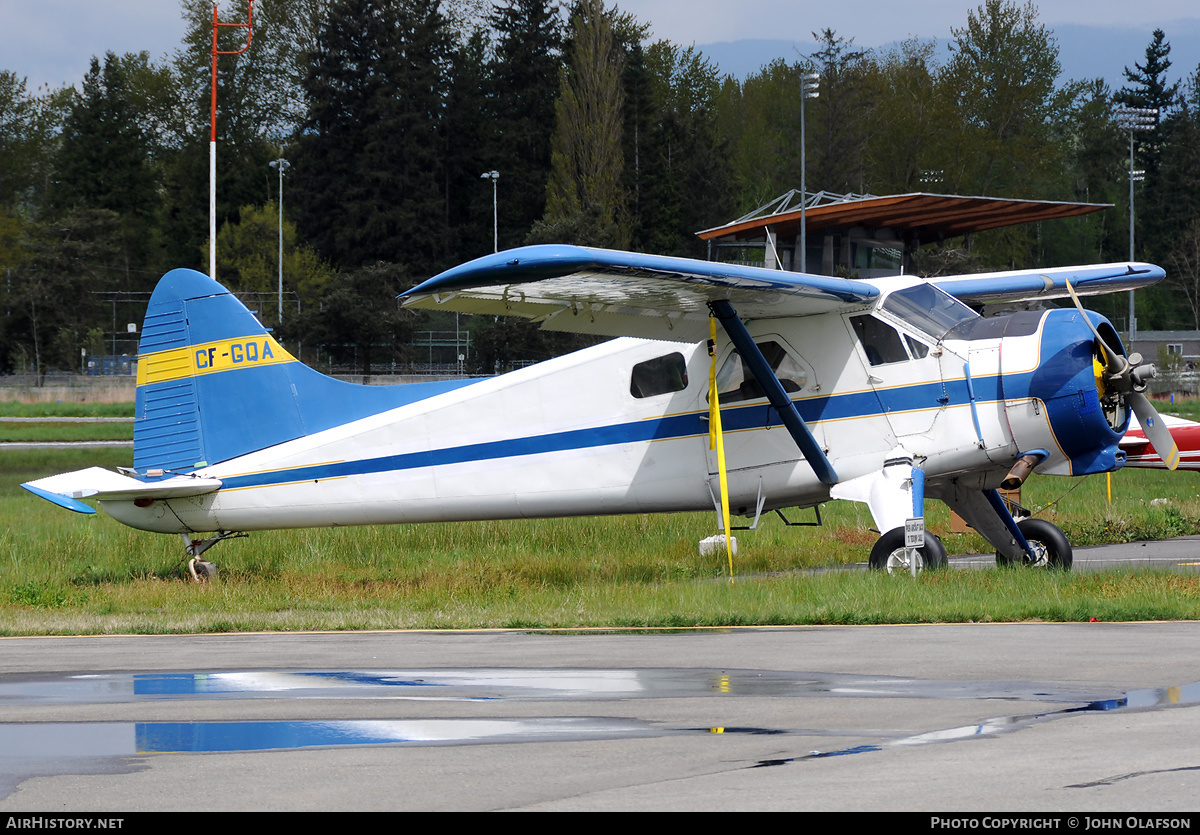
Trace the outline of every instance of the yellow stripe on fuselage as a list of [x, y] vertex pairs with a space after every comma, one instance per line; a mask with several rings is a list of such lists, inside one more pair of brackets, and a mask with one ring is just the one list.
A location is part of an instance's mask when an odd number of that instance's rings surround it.
[[149, 384], [166, 382], [219, 372], [259, 367], [297, 361], [281, 345], [268, 335], [244, 337], [177, 348], [145, 355], [139, 358], [137, 372], [137, 383], [139, 387]]

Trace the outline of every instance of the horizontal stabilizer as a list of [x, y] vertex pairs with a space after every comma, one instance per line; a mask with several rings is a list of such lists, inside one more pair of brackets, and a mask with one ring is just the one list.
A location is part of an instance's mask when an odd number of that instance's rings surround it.
[[93, 498], [102, 501], [134, 500], [139, 498], [158, 499], [179, 498], [213, 493], [223, 485], [220, 479], [180, 476], [153, 482], [145, 482], [99, 467], [91, 468], [52, 476], [22, 484], [26, 490], [61, 507], [81, 513], [96, 512], [80, 499]]

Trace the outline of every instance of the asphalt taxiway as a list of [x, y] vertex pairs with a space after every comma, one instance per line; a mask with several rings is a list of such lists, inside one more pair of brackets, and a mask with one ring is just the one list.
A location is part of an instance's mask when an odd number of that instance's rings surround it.
[[857, 627], [795, 627], [681, 631], [672, 633], [400, 632], [1, 639], [0, 644], [0, 810], [33, 812], [169, 810], [583, 810], [1085, 810], [1178, 811], [1200, 807], [1200, 623], [1066, 624], [1023, 623]]

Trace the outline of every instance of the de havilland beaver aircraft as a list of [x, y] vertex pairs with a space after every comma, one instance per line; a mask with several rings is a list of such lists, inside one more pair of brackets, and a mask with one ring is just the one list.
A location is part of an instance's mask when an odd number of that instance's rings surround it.
[[[183, 535], [193, 577], [206, 578], [217, 569], [199, 556], [221, 539], [265, 529], [536, 517], [714, 510], [727, 533], [729, 512], [748, 517], [840, 499], [866, 502], [880, 536], [870, 556], [872, 568], [914, 570], [946, 563], [940, 540], [923, 530], [924, 499], [943, 500], [990, 542], [1000, 562], [1069, 567], [1072, 549], [1060, 530], [1039, 518], [1016, 523], [995, 488], [1019, 483], [1031, 472], [1075, 476], [1117, 470], [1127, 459], [1119, 445], [1134, 410], [1163, 461], [1172, 466], [1179, 456], [1144, 392], [1155, 367], [1125, 353], [1111, 323], [1082, 307], [1077, 296], [1146, 287], [1165, 275], [1157, 265], [1130, 263], [920, 279], [906, 276], [853, 280], [713, 262], [548, 244], [494, 254], [446, 271], [403, 294], [406, 306], [531, 318], [545, 329], [624, 337], [497, 377], [381, 387], [352, 385], [321, 375], [293, 358], [226, 288], [198, 272], [177, 269], [163, 277], [150, 300], [139, 350], [133, 467], [115, 472], [96, 467], [23, 484], [37, 495], [76, 512], [95, 513], [82, 499], [95, 499], [114, 519], [141, 530]], [[968, 306], [1069, 297], [1074, 306], [984, 318]]]

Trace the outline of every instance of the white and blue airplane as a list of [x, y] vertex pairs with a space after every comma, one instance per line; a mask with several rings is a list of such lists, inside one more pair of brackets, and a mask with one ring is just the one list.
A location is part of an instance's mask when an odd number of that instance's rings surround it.
[[[938, 537], [922, 531], [925, 498], [943, 500], [990, 542], [1000, 562], [1069, 567], [1072, 549], [1059, 529], [1039, 518], [1015, 522], [995, 488], [1019, 484], [1030, 472], [1076, 476], [1116, 470], [1126, 459], [1119, 445], [1134, 409], [1163, 460], [1174, 464], [1179, 454], [1143, 392], [1155, 368], [1125, 353], [1111, 323], [1081, 306], [1076, 295], [1142, 288], [1165, 276], [1157, 265], [1133, 263], [932, 278], [903, 277], [852, 280], [685, 259], [548, 244], [502, 252], [451, 269], [402, 294], [406, 306], [530, 318], [546, 329], [624, 337], [497, 377], [381, 387], [353, 385], [320, 375], [292, 357], [226, 288], [198, 272], [176, 269], [162, 278], [149, 303], [139, 351], [133, 467], [115, 472], [97, 467], [31, 481], [24, 488], [71, 511], [96, 513], [83, 499], [95, 499], [113, 518], [136, 529], [183, 535], [192, 576], [205, 579], [217, 569], [200, 555], [222, 539], [264, 529], [715, 510], [726, 532], [728, 511], [757, 520], [764, 511], [815, 507], [834, 498], [865, 502], [881, 535], [869, 558], [872, 568], [913, 571], [946, 563]], [[983, 318], [968, 305], [1070, 297], [1075, 306]]]

